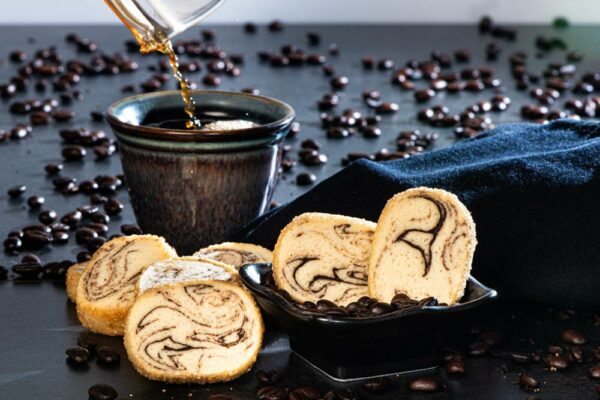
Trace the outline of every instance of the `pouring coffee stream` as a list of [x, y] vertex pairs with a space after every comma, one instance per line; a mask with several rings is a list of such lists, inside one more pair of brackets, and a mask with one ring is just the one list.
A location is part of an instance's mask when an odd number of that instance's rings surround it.
[[201, 121], [196, 115], [196, 105], [190, 93], [190, 84], [180, 71], [178, 58], [173, 49], [171, 42], [171, 38], [193, 26], [221, 4], [225, 0], [105, 0], [106, 3], [132, 33], [140, 45], [140, 51], [145, 54], [155, 51], [165, 54], [168, 58], [173, 74], [179, 83], [182, 99], [184, 103], [184, 110], [188, 117], [185, 125], [186, 129], [200, 129]]

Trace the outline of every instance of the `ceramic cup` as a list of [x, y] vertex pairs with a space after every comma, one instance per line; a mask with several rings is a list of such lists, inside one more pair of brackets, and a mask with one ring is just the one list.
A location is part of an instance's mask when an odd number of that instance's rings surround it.
[[118, 101], [108, 108], [106, 116], [117, 138], [124, 173], [137, 222], [145, 233], [163, 236], [183, 255], [191, 254], [202, 247], [230, 239], [241, 227], [263, 213], [270, 204], [277, 177], [277, 172], [281, 156], [281, 143], [287, 134], [295, 116], [294, 110], [287, 104], [270, 98], [241, 93], [216, 91], [195, 91], [192, 95], [197, 105], [201, 119], [244, 119], [259, 123], [256, 127], [226, 131], [194, 131], [156, 127], [160, 119], [184, 119], [183, 106], [179, 91], [164, 91], [133, 96]]

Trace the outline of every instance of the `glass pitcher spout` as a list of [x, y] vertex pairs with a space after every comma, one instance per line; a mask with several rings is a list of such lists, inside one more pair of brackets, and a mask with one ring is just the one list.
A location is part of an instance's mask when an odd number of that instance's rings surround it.
[[153, 51], [181, 32], [196, 24], [226, 0], [104, 0], [110, 8], [129, 29], [139, 43], [143, 52]]

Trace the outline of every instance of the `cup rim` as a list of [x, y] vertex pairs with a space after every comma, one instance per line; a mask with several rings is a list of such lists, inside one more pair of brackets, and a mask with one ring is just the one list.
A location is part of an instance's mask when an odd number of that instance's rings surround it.
[[151, 139], [184, 142], [214, 142], [233, 141], [258, 138], [273, 135], [291, 124], [295, 118], [295, 111], [288, 103], [269, 97], [240, 92], [211, 90], [196, 90], [190, 91], [191, 95], [222, 95], [252, 99], [273, 105], [284, 110], [285, 116], [270, 123], [248, 128], [229, 130], [220, 130], [204, 131], [163, 128], [132, 124], [121, 120], [117, 115], [117, 110], [130, 103], [156, 97], [180, 96], [180, 90], [166, 90], [129, 96], [116, 101], [106, 109], [105, 117], [108, 123], [118, 132], [136, 137], [141, 137]]

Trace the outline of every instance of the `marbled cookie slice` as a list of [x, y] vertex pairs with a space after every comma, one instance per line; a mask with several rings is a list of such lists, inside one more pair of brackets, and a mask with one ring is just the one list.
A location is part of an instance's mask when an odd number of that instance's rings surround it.
[[245, 243], [225, 242], [223, 243], [209, 246], [196, 252], [193, 256], [202, 258], [206, 258], [218, 261], [232, 266], [238, 269], [244, 264], [255, 263], [271, 263], [273, 257], [271, 251], [263, 247], [257, 245]]
[[367, 278], [367, 269], [375, 223], [360, 219], [337, 215], [317, 213], [306, 213], [297, 217], [282, 230], [275, 247], [273, 261], [273, 276], [278, 287], [287, 291], [293, 299], [300, 302], [309, 301], [315, 302], [324, 298], [339, 305], [346, 305], [368, 295]]
[[84, 262], [73, 265], [68, 268], [66, 275], [66, 292], [68, 297], [71, 302], [76, 303], [76, 296], [79, 280], [88, 263]]
[[227, 281], [239, 283], [239, 277], [235, 268], [223, 263], [217, 261], [205, 259], [198, 259], [194, 257], [180, 257], [171, 259], [158, 261], [145, 269], [137, 282], [137, 290], [139, 294], [155, 287], [179, 282], [203, 280], [214, 280]]
[[260, 312], [250, 294], [239, 285], [221, 281], [189, 281], [150, 289], [138, 297], [131, 309], [126, 321], [124, 341], [128, 356], [137, 371], [148, 379], [181, 383], [207, 383], [229, 381], [248, 371], [255, 362], [261, 347], [264, 328]]
[[369, 291], [371, 296], [388, 303], [396, 293], [403, 293], [414, 299], [434, 297], [441, 303], [454, 304], [462, 298], [470, 270], [476, 243], [475, 225], [469, 212], [456, 196], [443, 190], [420, 187], [397, 194], [388, 201], [381, 214], [375, 232], [369, 266]]
[[137, 280], [145, 268], [159, 260], [177, 257], [176, 252], [160, 237], [148, 235], [134, 235], [126, 237], [119, 237], [108, 242], [96, 251], [82, 275], [77, 289], [76, 300], [78, 317], [83, 325], [94, 332], [109, 335], [122, 335], [124, 320], [136, 296], [135, 284]]

